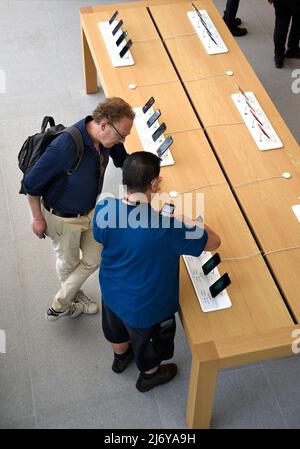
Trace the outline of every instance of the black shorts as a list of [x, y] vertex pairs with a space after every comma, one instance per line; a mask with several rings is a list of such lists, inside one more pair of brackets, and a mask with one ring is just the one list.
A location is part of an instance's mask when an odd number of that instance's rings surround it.
[[175, 316], [173, 315], [162, 322], [156, 324], [148, 328], [134, 328], [129, 326], [125, 323], [112, 311], [102, 302], [102, 326], [105, 337], [109, 342], [118, 344], [130, 341], [133, 348], [135, 361], [139, 370], [145, 372], [159, 365], [163, 360], [167, 360], [173, 357], [174, 351], [174, 340], [176, 328]]

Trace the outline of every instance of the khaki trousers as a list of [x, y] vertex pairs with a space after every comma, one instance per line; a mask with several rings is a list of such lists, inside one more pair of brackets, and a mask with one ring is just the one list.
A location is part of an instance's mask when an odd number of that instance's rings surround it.
[[58, 311], [64, 310], [69, 307], [80, 288], [87, 278], [99, 267], [102, 248], [102, 245], [94, 241], [92, 228], [94, 208], [88, 215], [74, 218], [65, 218], [59, 217], [49, 212], [42, 206], [43, 213], [47, 224], [46, 235], [51, 239], [56, 256], [56, 267], [57, 275], [61, 283], [61, 288], [56, 294], [52, 303], [52, 307]]

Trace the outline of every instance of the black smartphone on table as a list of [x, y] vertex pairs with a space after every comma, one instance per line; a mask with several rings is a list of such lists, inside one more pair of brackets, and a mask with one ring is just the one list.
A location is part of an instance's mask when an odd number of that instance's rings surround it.
[[229, 285], [230, 285], [231, 281], [227, 272], [225, 274], [209, 287], [210, 292], [213, 298], [217, 296], [220, 293]]
[[168, 136], [163, 142], [157, 150], [157, 156], [161, 158], [162, 156], [168, 149], [173, 142], [173, 140], [172, 136]]
[[158, 108], [151, 116], [148, 120], [147, 122], [147, 126], [150, 128], [154, 123], [160, 116], [161, 114], [161, 112]]
[[154, 103], [155, 101], [153, 97], [150, 97], [150, 98], [145, 104], [142, 108], [143, 113], [145, 114]]
[[111, 25], [119, 13], [117, 9], [109, 20], [109, 24]]
[[123, 20], [121, 19], [117, 24], [113, 30], [112, 31], [112, 35], [115, 36], [115, 35], [120, 28], [123, 24]]
[[221, 259], [218, 253], [215, 253], [207, 262], [206, 261], [202, 267], [202, 269], [205, 275], [206, 275], [216, 267], [221, 261]]
[[118, 47], [125, 38], [128, 34], [128, 31], [126, 30], [124, 31], [123, 31], [121, 35], [119, 37], [116, 42], [116, 44]]
[[132, 41], [133, 40], [129, 39], [125, 46], [122, 49], [119, 54], [119, 55], [121, 58], [124, 57], [124, 56], [128, 51], [131, 47], [132, 45]]
[[166, 124], [163, 122], [159, 127], [159, 129], [158, 127], [154, 133], [153, 132], [152, 138], [154, 142], [161, 136], [166, 129]]

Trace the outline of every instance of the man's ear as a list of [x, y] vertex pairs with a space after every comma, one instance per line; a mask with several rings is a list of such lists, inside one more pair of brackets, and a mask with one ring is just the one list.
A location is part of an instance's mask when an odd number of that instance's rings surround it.
[[101, 120], [99, 124], [100, 126], [101, 131], [104, 131], [106, 129], [108, 122], [105, 120]]
[[162, 180], [162, 177], [158, 177], [153, 180], [152, 179], [151, 185], [151, 189], [153, 192], [157, 192], [159, 189], [159, 185]]

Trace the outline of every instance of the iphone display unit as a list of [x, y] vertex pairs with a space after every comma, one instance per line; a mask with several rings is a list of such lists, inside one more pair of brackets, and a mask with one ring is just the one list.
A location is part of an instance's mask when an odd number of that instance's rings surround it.
[[158, 157], [160, 157], [161, 159], [162, 156], [168, 149], [173, 142], [173, 140], [172, 136], [168, 136], [163, 142], [158, 149], [157, 152]]
[[202, 267], [203, 273], [206, 275], [214, 269], [221, 261], [221, 259], [218, 253], [215, 253], [207, 262], [206, 261]]
[[154, 142], [161, 136], [166, 129], [166, 124], [163, 122], [159, 127], [159, 129], [158, 127], [154, 133], [153, 132], [152, 138]]
[[169, 216], [173, 215], [175, 209], [175, 205], [173, 204], [168, 203], [164, 203], [164, 204], [161, 210], [160, 209], [160, 214], [164, 216]]
[[124, 31], [123, 31], [121, 35], [119, 37], [116, 42], [116, 45], [119, 46], [128, 34], [127, 30], [126, 30]]
[[150, 97], [150, 98], [145, 104], [142, 108], [143, 113], [145, 114], [154, 103], [155, 101], [153, 97]]
[[150, 128], [160, 116], [161, 114], [161, 112], [158, 108], [151, 116], [148, 120], [147, 122], [147, 126]]
[[111, 25], [119, 13], [118, 10], [116, 10], [109, 20], [109, 24]]
[[132, 45], [132, 41], [133, 40], [129, 39], [125, 46], [122, 49], [119, 54], [119, 55], [121, 58], [124, 57], [124, 56], [128, 51], [131, 47]]
[[231, 281], [227, 272], [225, 274], [209, 287], [210, 292], [213, 298], [215, 297], [225, 289], [231, 282]]
[[115, 36], [115, 35], [120, 28], [123, 24], [123, 20], [121, 19], [117, 24], [113, 30], [112, 31], [112, 35]]

